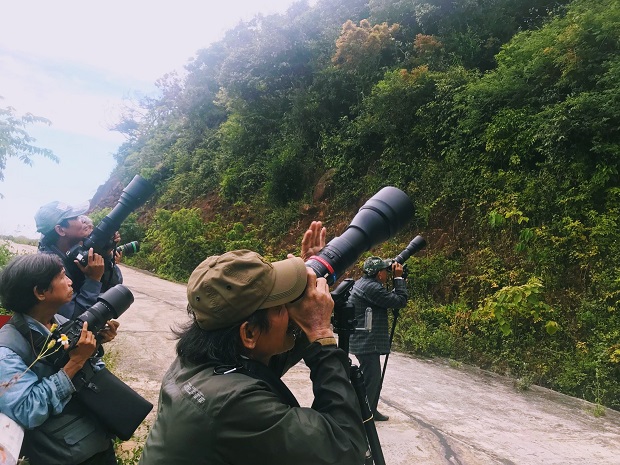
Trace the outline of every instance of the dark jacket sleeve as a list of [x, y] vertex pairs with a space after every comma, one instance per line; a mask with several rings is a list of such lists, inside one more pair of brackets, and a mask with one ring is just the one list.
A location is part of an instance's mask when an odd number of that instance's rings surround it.
[[272, 392], [255, 383], [244, 393], [222, 407], [216, 420], [221, 426], [217, 441], [219, 452], [226, 463], [246, 463], [249, 457], [254, 465], [271, 465], [276, 463], [280, 465], [362, 465], [364, 461], [367, 443], [357, 398], [348, 377], [348, 361], [345, 353], [334, 346], [325, 346], [315, 343], [310, 345], [304, 353], [304, 360], [310, 369], [315, 399], [311, 407], [291, 407], [283, 402]]
[[102, 283], [101, 292], [105, 292], [114, 286], [123, 283], [123, 278], [122, 273], [119, 266], [110, 261], [106, 259], [106, 269], [102, 277], [101, 282]]

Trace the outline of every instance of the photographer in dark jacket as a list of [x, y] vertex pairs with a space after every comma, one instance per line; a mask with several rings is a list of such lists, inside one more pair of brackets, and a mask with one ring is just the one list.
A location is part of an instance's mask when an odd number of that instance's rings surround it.
[[[358, 401], [348, 377], [349, 364], [345, 353], [337, 347], [330, 324], [333, 303], [326, 280], [305, 267], [304, 260], [291, 255], [285, 260], [269, 263], [256, 253], [245, 249], [207, 258], [193, 272], [188, 283], [188, 307], [192, 320], [179, 335], [176, 358], [164, 378], [161, 389], [158, 415], [146, 442], [140, 465], [186, 465], [209, 464], [245, 465], [249, 462], [256, 465], [362, 465], [367, 444]], [[279, 377], [302, 357], [309, 368], [315, 397], [311, 408], [302, 408]], [[309, 257], [308, 248], [324, 241], [324, 229], [316, 221], [307, 232], [302, 243], [302, 256]], [[304, 332], [296, 336], [293, 321]]]
[[[390, 354], [390, 347], [387, 308], [398, 309], [405, 307], [408, 297], [406, 282], [403, 276], [403, 267], [400, 263], [389, 260], [384, 260], [379, 257], [370, 257], [364, 262], [363, 269], [364, 274], [353, 286], [348, 303], [354, 305], [357, 322], [364, 322], [367, 308], [372, 308], [372, 331], [356, 331], [350, 337], [350, 352], [356, 356], [364, 376], [364, 382], [370, 406], [376, 421], [386, 421], [390, 418], [377, 410], [381, 380], [381, 372], [380, 355]], [[385, 286], [388, 276], [388, 268], [392, 269], [394, 288], [389, 292]]]
[[104, 259], [91, 248], [88, 255], [88, 262], [86, 266], [82, 266], [79, 262], [71, 263], [65, 263], [66, 252], [79, 243], [86, 237], [83, 224], [79, 217], [87, 210], [89, 206], [74, 207], [58, 201], [54, 201], [42, 206], [37, 212], [35, 216], [37, 231], [43, 235], [39, 244], [39, 253], [56, 255], [63, 261], [67, 275], [73, 283], [73, 298], [59, 309], [58, 313], [67, 318], [71, 319], [79, 315], [96, 303], [98, 297], [102, 291], [102, 279], [105, 269]]

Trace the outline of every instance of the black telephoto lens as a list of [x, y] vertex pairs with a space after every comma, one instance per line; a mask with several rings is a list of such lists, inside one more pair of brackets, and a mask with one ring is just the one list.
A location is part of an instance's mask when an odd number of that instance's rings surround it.
[[122, 284], [117, 284], [99, 296], [96, 303], [78, 317], [77, 319], [83, 322], [88, 322], [88, 330], [96, 334], [99, 330], [103, 328], [108, 320], [117, 318], [125, 312], [134, 301], [134, 297], [130, 290]]
[[[67, 321], [57, 328], [54, 334], [58, 336], [62, 335], [66, 336], [70, 349], [76, 346], [80, 338], [84, 323], [88, 322], [88, 330], [95, 334], [105, 327], [108, 320], [117, 318], [126, 311], [129, 306], [133, 303], [134, 299], [133, 295], [129, 289], [120, 284], [113, 287], [98, 297], [98, 301], [92, 306], [75, 319]], [[65, 350], [55, 351], [55, 353], [50, 359], [55, 367], [59, 368], [65, 365], [69, 359], [69, 353]]]
[[84, 248], [87, 250], [92, 247], [97, 252], [102, 250], [108, 242], [120, 228], [121, 224], [135, 209], [144, 204], [149, 197], [154, 193], [154, 187], [150, 182], [138, 175], [136, 175], [123, 191], [117, 204], [111, 212], [103, 218], [88, 238], [84, 240]]
[[408, 196], [401, 190], [391, 186], [386, 186], [367, 201], [360, 209], [342, 235], [334, 238], [316, 255], [306, 261], [306, 266], [312, 268], [318, 277], [324, 277], [330, 285], [336, 281], [343, 271], [355, 263], [360, 255], [374, 246], [394, 236], [412, 217], [414, 213], [414, 207]]
[[153, 185], [148, 181], [137, 174], [123, 191], [117, 204], [111, 212], [103, 218], [88, 237], [84, 239], [83, 244], [79, 244], [71, 248], [66, 254], [68, 265], [72, 266], [74, 260], [78, 260], [83, 266], [87, 266], [89, 249], [93, 248], [94, 252], [102, 255], [113, 248], [109, 245], [116, 231], [120, 229], [121, 224], [135, 209], [144, 204], [149, 197], [154, 193], [155, 189]]
[[395, 257], [394, 261], [398, 262], [399, 264], [403, 264], [415, 253], [423, 249], [427, 244], [426, 240], [421, 236], [417, 235], [399, 255]]
[[130, 256], [140, 251], [140, 246], [138, 241], [134, 241], [121, 245], [116, 248], [117, 253], [122, 253], [123, 256]]

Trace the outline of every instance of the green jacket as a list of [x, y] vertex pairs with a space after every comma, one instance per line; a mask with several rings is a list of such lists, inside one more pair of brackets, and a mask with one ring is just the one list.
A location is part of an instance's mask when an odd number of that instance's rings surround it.
[[[349, 364], [345, 352], [334, 346], [323, 346], [314, 342], [303, 350], [304, 361], [310, 369], [315, 398], [311, 409], [300, 407], [279, 378], [285, 366], [274, 370], [263, 366], [262, 370], [269, 371], [273, 379], [244, 370], [223, 374], [215, 374], [213, 364], [183, 366], [179, 357], [174, 361], [163, 380], [160, 395], [158, 415], [149, 435], [140, 461], [140, 465], [197, 465], [201, 464], [304, 465], [363, 465], [367, 444], [358, 401], [348, 377]], [[283, 394], [282, 388], [290, 394], [292, 399]]]

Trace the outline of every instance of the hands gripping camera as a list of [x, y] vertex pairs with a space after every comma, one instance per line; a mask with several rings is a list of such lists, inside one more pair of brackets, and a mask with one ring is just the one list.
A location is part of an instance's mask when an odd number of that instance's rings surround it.
[[422, 236], [418, 235], [409, 243], [405, 249], [398, 254], [394, 259], [389, 260], [390, 264], [390, 268], [388, 268], [388, 271], [392, 271], [394, 263], [399, 263], [397, 264], [403, 265], [403, 271], [402, 275], [403, 279], [407, 279], [409, 272], [406, 262], [411, 256], [426, 247], [427, 243], [426, 241]]
[[[133, 293], [126, 287], [120, 284], [111, 288], [107, 291], [99, 296], [97, 302], [87, 310], [77, 317], [64, 323], [56, 328], [51, 337], [55, 340], [61, 340], [66, 347], [67, 350], [57, 351], [53, 360], [53, 365], [59, 369], [66, 365], [69, 360], [71, 352], [77, 345], [81, 335], [85, 323], [87, 323], [87, 329], [95, 335], [105, 328], [107, 321], [117, 318], [125, 312], [134, 301]], [[97, 336], [98, 342], [106, 342], [100, 341], [101, 336]]]

